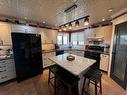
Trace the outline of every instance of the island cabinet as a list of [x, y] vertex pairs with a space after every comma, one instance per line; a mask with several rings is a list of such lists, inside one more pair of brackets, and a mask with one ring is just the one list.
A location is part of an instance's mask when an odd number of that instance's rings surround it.
[[42, 55], [43, 59], [42, 57], [43, 61], [43, 68], [45, 68], [51, 66], [53, 63], [47, 58], [50, 57], [55, 56], [57, 54], [54, 52], [50, 52], [46, 53], [43, 53], [43, 57]]
[[79, 51], [81, 50], [67, 50], [63, 52], [66, 53], [67, 53], [76, 55], [84, 57], [84, 51], [83, 50]]
[[0, 83], [5, 82], [12, 79], [16, 78], [16, 74], [15, 69], [14, 59], [4, 59], [6, 60], [1, 60], [0, 63]]

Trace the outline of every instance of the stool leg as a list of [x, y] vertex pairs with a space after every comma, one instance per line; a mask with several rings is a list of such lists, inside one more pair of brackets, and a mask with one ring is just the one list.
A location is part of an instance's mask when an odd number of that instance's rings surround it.
[[82, 90], [82, 95], [83, 95], [83, 94], [85, 90], [84, 86], [85, 88], [85, 84], [86, 78], [84, 78], [84, 80]]
[[95, 82], [95, 95], [97, 95], [97, 82]]
[[100, 79], [100, 94], [102, 95], [102, 81]]
[[49, 73], [48, 80], [48, 84], [49, 86], [50, 78], [50, 70], [49, 68]]
[[79, 92], [78, 83], [78, 81], [74, 87], [74, 91], [71, 92], [74, 92], [74, 95], [79, 95]]
[[57, 89], [56, 86], [56, 73], [54, 76], [54, 95], [57, 95], [56, 90]]

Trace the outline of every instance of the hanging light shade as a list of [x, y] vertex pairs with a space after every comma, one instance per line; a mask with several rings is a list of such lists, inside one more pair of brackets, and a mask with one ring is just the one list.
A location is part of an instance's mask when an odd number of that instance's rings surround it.
[[76, 27], [80, 27], [78, 26], [80, 25], [78, 20], [76, 20], [75, 25]]
[[67, 30], [67, 26], [65, 24], [63, 27], [64, 32], [65, 31]]
[[72, 23], [69, 23], [68, 28], [68, 29], [72, 29]]
[[89, 25], [89, 18], [88, 17], [84, 19], [84, 25]]
[[60, 25], [59, 27], [59, 32], [63, 31], [62, 30], [62, 27]]

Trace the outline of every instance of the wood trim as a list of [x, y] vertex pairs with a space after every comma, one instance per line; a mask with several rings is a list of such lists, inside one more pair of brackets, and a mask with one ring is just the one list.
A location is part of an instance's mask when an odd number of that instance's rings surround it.
[[40, 22], [35, 21], [27, 19], [25, 19], [17, 17], [5, 15], [0, 14], [0, 20], [1, 22], [5, 22], [14, 24], [25, 25], [27, 24], [32, 27], [44, 28], [54, 30], [58, 30], [58, 29], [52, 26], [46, 25], [48, 24], [43, 24]]
[[117, 16], [111, 19], [114, 20], [126, 14], [127, 14], [127, 11], [123, 13], [118, 15], [119, 16]]

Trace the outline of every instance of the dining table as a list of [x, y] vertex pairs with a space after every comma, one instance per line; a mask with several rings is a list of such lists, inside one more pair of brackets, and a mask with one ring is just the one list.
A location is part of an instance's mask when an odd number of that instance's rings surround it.
[[[55, 56], [47, 58], [51, 61], [52, 61], [53, 64], [52, 65], [56, 64], [66, 70], [70, 73], [74, 75], [79, 77], [78, 85], [79, 95], [81, 95], [83, 85], [84, 77], [83, 75], [87, 72], [92, 65], [97, 61], [89, 58], [87, 58], [83, 57], [72, 54], [66, 53], [65, 53], [57, 56]], [[75, 57], [75, 59], [71, 61], [67, 60], [67, 56], [69, 56], [70, 55]]]

